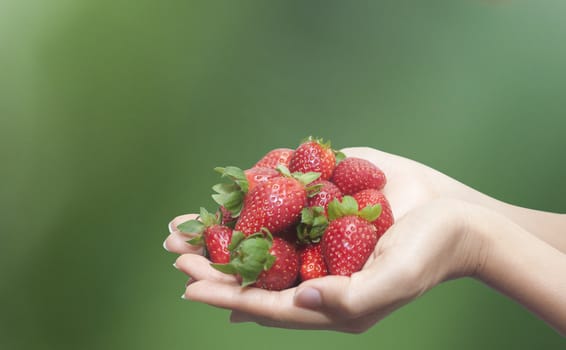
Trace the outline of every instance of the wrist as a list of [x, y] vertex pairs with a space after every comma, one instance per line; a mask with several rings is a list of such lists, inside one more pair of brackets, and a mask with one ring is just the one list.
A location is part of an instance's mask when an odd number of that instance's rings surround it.
[[420, 211], [415, 224], [416, 228], [424, 222], [428, 222], [430, 226], [423, 229], [426, 235], [433, 236], [436, 248], [430, 251], [435, 255], [429, 257], [422, 265], [425, 270], [419, 272], [419, 275], [428, 276], [425, 290], [444, 281], [468, 276], [473, 277], [479, 274], [485, 264], [486, 240], [478, 226], [478, 220], [481, 216], [481, 207], [463, 201], [450, 198], [440, 198], [427, 203], [424, 211]]
[[491, 214], [488, 210], [478, 205], [458, 200], [450, 200], [450, 208], [454, 212], [450, 213], [451, 219], [451, 231], [456, 242], [450, 264], [453, 268], [447, 275], [447, 279], [451, 279], [463, 277], [470, 277], [477, 278], [483, 273], [491, 247], [489, 239], [483, 227], [487, 216]]
[[475, 277], [479, 280], [518, 302], [546, 321], [564, 335], [566, 335], [566, 305], [564, 301], [563, 292], [566, 281], [563, 270], [566, 266], [566, 255], [556, 248], [523, 228], [508, 217], [485, 209], [485, 220], [475, 225], [474, 229], [477, 235], [483, 238], [483, 261], [480, 268], [476, 269]]

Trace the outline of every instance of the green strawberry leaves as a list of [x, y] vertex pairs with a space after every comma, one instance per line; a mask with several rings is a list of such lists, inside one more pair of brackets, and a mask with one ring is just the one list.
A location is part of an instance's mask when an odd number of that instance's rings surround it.
[[238, 275], [242, 277], [242, 287], [254, 284], [261, 272], [269, 270], [275, 262], [275, 257], [270, 252], [273, 242], [273, 238], [270, 232], [264, 229], [264, 232], [259, 232], [246, 237], [242, 232], [234, 231], [231, 242], [228, 248], [231, 254], [230, 262], [226, 264], [211, 264], [212, 267], [224, 273]]
[[344, 196], [341, 202], [335, 199], [329, 203], [328, 208], [328, 219], [331, 221], [346, 216], [358, 216], [370, 222], [374, 221], [380, 216], [382, 208], [380, 204], [372, 205], [374, 206], [369, 205], [359, 211], [358, 203], [353, 197], [349, 196]]
[[300, 243], [316, 242], [320, 241], [321, 238], [328, 225], [328, 220], [326, 217], [324, 208], [320, 206], [313, 207], [307, 207], [302, 209], [301, 216], [301, 223], [297, 227], [297, 237]]
[[291, 173], [289, 169], [283, 164], [279, 164], [276, 168], [283, 176], [296, 179], [298, 181], [304, 186], [307, 186], [319, 178], [321, 174], [318, 172], [306, 172], [308, 173], [297, 172]]
[[228, 178], [232, 183], [220, 183], [212, 187], [216, 194], [211, 195], [215, 202], [224, 207], [236, 218], [239, 214], [243, 206], [243, 202], [245, 195], [248, 191], [249, 185], [247, 179], [243, 170], [234, 166], [229, 166], [225, 167], [216, 167], [214, 170], [221, 174], [222, 178]]
[[190, 220], [185, 222], [178, 225], [177, 227], [181, 233], [201, 233], [205, 230], [205, 225], [201, 222], [198, 220]]
[[321, 146], [324, 149], [331, 149], [331, 141], [329, 140], [325, 141], [324, 139], [325, 138], [317, 137], [310, 135], [302, 140], [301, 143], [301, 144], [309, 142], [314, 142]]
[[195, 237], [187, 241], [190, 244], [200, 246], [204, 246], [204, 241], [203, 234], [206, 229], [207, 228], [220, 223], [221, 221], [220, 213], [213, 214], [207, 211], [205, 208], [201, 207], [199, 216], [197, 219], [189, 220], [178, 225], [177, 228], [181, 233], [188, 234], [197, 234]]
[[340, 162], [346, 158], [346, 156], [343, 152], [334, 150], [333, 152], [334, 152], [335, 157], [336, 161], [336, 165], [340, 163]]

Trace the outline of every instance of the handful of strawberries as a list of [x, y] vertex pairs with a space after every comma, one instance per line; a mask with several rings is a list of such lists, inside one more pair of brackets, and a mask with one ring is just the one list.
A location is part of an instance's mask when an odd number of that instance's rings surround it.
[[385, 174], [374, 164], [361, 158], [347, 157], [332, 149], [329, 142], [309, 137], [295, 149], [281, 148], [270, 151], [251, 168], [246, 170], [231, 166], [216, 169], [226, 181], [214, 186], [213, 198], [220, 206], [214, 214], [201, 207], [199, 219], [182, 223], [177, 228], [182, 232], [198, 235], [188, 243], [203, 246], [214, 268], [225, 273], [237, 275], [243, 287], [249, 285], [271, 290], [281, 290], [294, 286], [297, 282], [329, 275], [339, 275], [348, 276], [361, 269], [373, 251], [378, 240], [393, 223], [394, 219], [389, 202], [381, 191], [386, 183]]

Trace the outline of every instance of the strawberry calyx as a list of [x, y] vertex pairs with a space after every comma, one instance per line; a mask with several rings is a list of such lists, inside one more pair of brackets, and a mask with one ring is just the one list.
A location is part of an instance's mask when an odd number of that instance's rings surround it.
[[241, 211], [245, 194], [248, 192], [249, 184], [245, 174], [243, 170], [234, 166], [229, 166], [225, 167], [217, 167], [213, 169], [221, 174], [221, 178], [227, 178], [232, 182], [228, 183], [220, 183], [213, 186], [212, 189], [217, 193], [212, 195], [213, 200], [221, 206], [222, 206], [231, 213], [233, 217], [237, 217]]
[[279, 164], [276, 168], [284, 177], [293, 178], [301, 183], [305, 188], [307, 192], [307, 196], [310, 198], [314, 196], [319, 193], [323, 186], [322, 184], [318, 184], [310, 185], [315, 181], [322, 175], [318, 172], [309, 172], [305, 173], [299, 172], [295, 172], [291, 173], [289, 169], [285, 165]]
[[301, 142], [301, 144], [312, 142], [317, 144], [320, 146], [324, 149], [331, 149], [331, 141], [329, 140], [325, 141], [324, 138], [319, 137], [315, 137], [311, 135], [307, 136], [309, 137], [304, 138]]
[[343, 152], [337, 150], [333, 150], [333, 152], [335, 156], [336, 161], [336, 165], [337, 165], [343, 160], [347, 157], [346, 156]]
[[358, 216], [370, 222], [374, 221], [380, 216], [382, 208], [380, 204], [373, 205], [369, 205], [360, 210], [356, 199], [351, 196], [344, 196], [341, 201], [335, 199], [329, 203], [327, 212], [329, 221], [332, 221], [342, 217], [349, 216]]
[[328, 224], [328, 220], [326, 216], [324, 207], [318, 206], [313, 207], [305, 207], [301, 212], [301, 222], [297, 226], [297, 237], [300, 243], [314, 243], [319, 242]]
[[255, 283], [261, 272], [269, 270], [275, 262], [276, 257], [269, 252], [273, 244], [273, 237], [269, 231], [265, 228], [260, 232], [255, 233], [246, 237], [241, 231], [234, 231], [231, 242], [227, 249], [230, 251], [230, 262], [226, 264], [220, 264], [212, 263], [211, 266], [219, 271], [228, 274], [239, 275], [242, 279], [241, 286], [244, 287]]
[[206, 229], [207, 228], [215, 225], [219, 225], [222, 221], [222, 214], [219, 212], [213, 214], [207, 211], [207, 210], [201, 206], [199, 216], [195, 219], [189, 220], [182, 223], [177, 226], [177, 227], [181, 233], [190, 234], [198, 234], [194, 237], [186, 242], [192, 245], [201, 246], [205, 245], [204, 244], [204, 239], [203, 234]]
[[289, 169], [285, 165], [279, 164], [275, 169], [280, 172], [283, 176], [294, 179], [298, 181], [304, 186], [307, 191], [307, 195], [311, 196], [315, 195], [321, 188], [323, 186], [318, 184], [314, 185], [309, 185], [320, 177], [321, 173], [317, 172], [309, 172], [305, 173], [299, 172], [295, 172], [291, 173]]

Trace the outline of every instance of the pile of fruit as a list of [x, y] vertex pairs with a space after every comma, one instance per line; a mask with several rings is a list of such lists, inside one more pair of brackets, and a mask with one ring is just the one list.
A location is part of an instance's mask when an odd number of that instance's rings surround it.
[[194, 245], [202, 245], [214, 268], [225, 273], [237, 275], [243, 286], [253, 286], [271, 290], [282, 290], [293, 286], [301, 281], [328, 275], [339, 275], [348, 276], [361, 269], [373, 251], [378, 240], [393, 223], [394, 219], [389, 202], [381, 191], [386, 183], [385, 173], [374, 164], [364, 159], [346, 156], [332, 149], [329, 142], [309, 137], [295, 149], [281, 148], [270, 151], [251, 168], [246, 170], [231, 166], [216, 169], [225, 181], [212, 187], [215, 192], [212, 196], [220, 207], [214, 214], [201, 207], [199, 218], [179, 224], [178, 228], [182, 233], [198, 234], [188, 242]]

